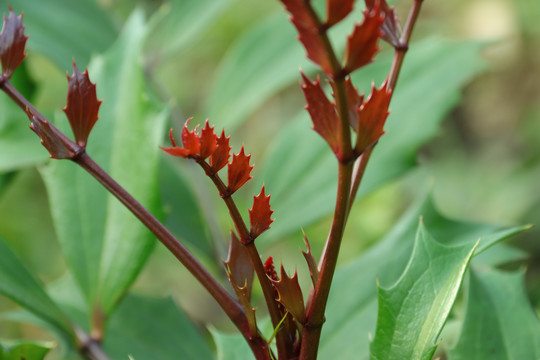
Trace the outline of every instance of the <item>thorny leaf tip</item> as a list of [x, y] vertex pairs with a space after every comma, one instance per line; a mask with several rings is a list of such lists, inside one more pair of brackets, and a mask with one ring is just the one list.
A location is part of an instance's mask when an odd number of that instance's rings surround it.
[[76, 143], [82, 147], [86, 147], [88, 137], [93, 127], [99, 118], [98, 113], [102, 101], [97, 100], [96, 85], [91, 82], [87, 70], [83, 73], [81, 73], [73, 60], [73, 76], [67, 75], [68, 83], [68, 89], [66, 106], [63, 109], [69, 121], [74, 134]]
[[278, 300], [285, 308], [300, 324], [304, 324], [306, 319], [306, 315], [303, 298], [303, 295], [298, 281], [297, 272], [290, 278], [286, 273], [283, 264], [281, 264], [281, 277], [279, 281], [272, 280], [272, 282], [277, 291], [279, 296]]
[[23, 14], [17, 16], [10, 6], [8, 18], [4, 13], [4, 19], [2, 31], [0, 34], [0, 59], [2, 66], [2, 76], [5, 78], [10, 78], [13, 73], [18, 67], [26, 56], [25, 51], [25, 46], [28, 36], [24, 35], [25, 26], [22, 25]]
[[228, 257], [226, 261], [223, 261], [224, 265], [229, 269], [230, 277], [235, 283], [246, 287], [247, 294], [251, 297], [251, 292], [254, 275], [254, 269], [246, 249], [245, 247], [241, 245], [240, 241], [233, 231], [231, 231], [230, 243], [229, 248]]
[[214, 132], [214, 126], [210, 127], [208, 119], [206, 119], [205, 127], [201, 130], [200, 141], [200, 155], [202, 159], [206, 159], [213, 154], [217, 147], [217, 137]]
[[316, 286], [316, 284], [318, 280], [319, 274], [319, 270], [315, 259], [312, 254], [310, 245], [307, 237], [305, 233], [302, 228], [302, 231], [307, 251], [302, 251], [302, 253], [305, 259], [309, 269], [311, 278], [312, 280], [313, 286]]
[[173, 146], [168, 148], [161, 147], [161, 149], [171, 155], [179, 157], [187, 158], [191, 156], [199, 154], [201, 146], [200, 139], [197, 133], [196, 134], [197, 127], [193, 130], [189, 132], [188, 126], [189, 122], [193, 118], [189, 118], [185, 123], [181, 135], [183, 147], [179, 147], [174, 139], [173, 134], [173, 129], [170, 130], [169, 135], [171, 142]]
[[348, 38], [345, 53], [345, 68], [347, 74], [370, 63], [375, 55], [379, 48], [377, 44], [381, 33], [381, 27], [384, 21], [385, 16], [380, 10], [378, 3], [371, 9], [364, 11], [364, 20], [361, 24], [356, 25], [352, 33]]
[[210, 158], [210, 165], [213, 171], [217, 172], [227, 165], [229, 161], [231, 148], [229, 145], [229, 139], [231, 138], [225, 136], [224, 130], [222, 130], [221, 136], [217, 140], [216, 144], [216, 148]]
[[265, 196], [265, 188], [263, 184], [261, 191], [258, 196], [253, 196], [253, 207], [249, 210], [250, 224], [251, 228], [250, 233], [251, 237], [254, 239], [264, 232], [270, 228], [270, 224], [274, 221], [271, 217], [273, 211], [270, 206], [270, 195]]
[[251, 155], [245, 155], [244, 150], [243, 146], [238, 154], [233, 154], [233, 158], [231, 162], [228, 166], [228, 189], [231, 194], [238, 190], [241, 187], [249, 180], [252, 178], [250, 174], [254, 166], [249, 164], [249, 162]]
[[385, 0], [365, 0], [367, 10], [372, 10], [378, 3], [381, 9], [381, 12], [385, 14], [384, 22], [381, 27], [382, 33], [382, 38], [396, 48], [403, 46], [400, 39], [402, 31], [401, 26], [394, 7], [390, 7]]

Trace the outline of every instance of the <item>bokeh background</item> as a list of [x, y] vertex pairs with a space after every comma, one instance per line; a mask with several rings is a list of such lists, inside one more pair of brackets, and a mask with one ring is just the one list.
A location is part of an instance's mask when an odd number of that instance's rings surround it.
[[[424, 194], [431, 193], [440, 211], [453, 218], [505, 225], [540, 224], [540, 21], [540, 2], [536, 0], [466, 0], [452, 1], [426, 0], [414, 34], [410, 51], [415, 52], [414, 42], [434, 35], [460, 41], [480, 41], [483, 45], [482, 56], [486, 65], [463, 87], [459, 104], [447, 114], [435, 137], [423, 146], [417, 158], [418, 166], [413, 170], [364, 197], [355, 205], [344, 242], [343, 263], [353, 258], [384, 235], [409, 205]], [[182, 32], [169, 34], [170, 48], [164, 45], [162, 33], [156, 32], [156, 42], [148, 41], [147, 71], [153, 90], [171, 109], [171, 125], [178, 129], [189, 116], [200, 122], [217, 112], [211, 106], [216, 87], [232, 92], [219, 82], [239, 41], [261, 29], [273, 17], [285, 15], [278, 1], [224, 1], [205, 1], [206, 10], [186, 7]], [[46, 161], [47, 153], [37, 151], [26, 164], [9, 164], [10, 153], [0, 153], [0, 160], [5, 161], [0, 177], [0, 234], [45, 283], [51, 283], [64, 276], [66, 266], [57, 243], [44, 186], [35, 165]], [[273, 89], [263, 102], [255, 104], [242, 123], [230, 125], [229, 131], [235, 150], [242, 144], [253, 154], [255, 183], [263, 183], [257, 164], [262, 163], [278, 133], [303, 106], [303, 98], [297, 80]], [[195, 193], [189, 200], [198, 202], [209, 223], [186, 234], [180, 229], [185, 221], [169, 218], [167, 224], [186, 237], [192, 250], [219, 276], [223, 275], [218, 259], [226, 257], [227, 230], [230, 225], [225, 209], [214, 199], [215, 195], [198, 169], [188, 164], [181, 164], [181, 178], [187, 188], [171, 195], [168, 185], [176, 180], [164, 177], [163, 196], [181, 197], [187, 190]], [[91, 58], [78, 48], [84, 48], [87, 34], [74, 43], [63, 42], [62, 33], [58, 33], [58, 49], [44, 49], [39, 46], [40, 34], [27, 27], [31, 38], [24, 73], [30, 80], [34, 103], [46, 114], [53, 113], [65, 105], [66, 74], [74, 57], [81, 68], [89, 64]], [[158, 245], [132, 289], [135, 293], [170, 296], [198, 322], [209, 322], [221, 328], [229, 326], [207, 295], [165, 249]], [[133, 10], [142, 9], [148, 18], [167, 12], [171, 5], [167, 1], [97, 0], [98, 5], [108, 16], [107, 21], [96, 19], [96, 32], [106, 33], [110, 37], [88, 40], [97, 47], [92, 52], [98, 55], [109, 47]], [[527, 288], [533, 307], [540, 310], [540, 230], [536, 227], [511, 240], [512, 244], [526, 251], [528, 257], [508, 267], [527, 267]], [[263, 253], [283, 262], [289, 270], [298, 267], [304, 283], [309, 280], [299, 251], [302, 241], [299, 229], [263, 246]], [[16, 11], [24, 10], [27, 17], [34, 17], [46, 22], [66, 22], [66, 31], [77, 33], [77, 27], [54, 12], [33, 13], [39, 2], [13, 0], [9, 2]], [[0, 338], [24, 338], [47, 339], [51, 336], [34, 326], [22, 326], [13, 322], [0, 322]], [[305, 228], [307, 234], [325, 234], [331, 220], [325, 217]], [[0, 296], [0, 314], [17, 309], [16, 305]], [[410, 5], [409, 0], [395, 2], [402, 21]], [[311, 237], [314, 253], [320, 253], [324, 236]], [[78, 1], [52, 1], [77, 13]], [[251, 193], [240, 194], [239, 202], [248, 207]], [[200, 233], [204, 234], [204, 244], [193, 241]], [[8, 2], [0, 0], [0, 8], [6, 10]], [[296, 70], [298, 64], [285, 63]], [[212, 118], [219, 128], [220, 120]], [[444, 89], [445, 82], [436, 85]]]

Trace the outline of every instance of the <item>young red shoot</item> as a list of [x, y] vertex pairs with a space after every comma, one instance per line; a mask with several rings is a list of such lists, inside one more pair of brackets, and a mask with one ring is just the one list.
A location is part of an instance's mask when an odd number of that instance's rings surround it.
[[249, 162], [251, 155], [245, 155], [244, 150], [243, 146], [238, 154], [233, 154], [233, 158], [231, 162], [228, 166], [228, 189], [231, 194], [238, 190], [241, 187], [249, 180], [252, 178], [250, 174], [254, 166], [249, 164]]
[[0, 34], [0, 59], [2, 66], [2, 74], [4, 78], [10, 78], [13, 73], [18, 67], [26, 56], [25, 51], [25, 46], [28, 36], [24, 35], [25, 26], [22, 23], [23, 14], [17, 16], [10, 7], [8, 17], [4, 16], [4, 21], [2, 31]]
[[257, 237], [265, 231], [270, 228], [270, 224], [274, 221], [271, 217], [273, 211], [270, 206], [270, 195], [265, 196], [265, 188], [263, 184], [261, 191], [258, 196], [253, 196], [253, 205], [249, 212], [251, 230], [250, 228], [250, 234], [253, 239]]

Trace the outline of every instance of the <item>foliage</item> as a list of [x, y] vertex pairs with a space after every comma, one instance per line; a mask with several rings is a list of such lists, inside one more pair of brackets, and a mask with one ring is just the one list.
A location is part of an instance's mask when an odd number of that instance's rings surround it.
[[[537, 359], [540, 355], [540, 324], [523, 285], [524, 270], [503, 271], [500, 266], [522, 261], [525, 253], [500, 241], [530, 228], [494, 226], [451, 220], [439, 213], [425, 190], [385, 235], [365, 251], [349, 255], [350, 263], [338, 265], [338, 254], [363, 235], [344, 231], [356, 212], [355, 200], [375, 198], [387, 183], [413, 173], [419, 149], [437, 134], [440, 122], [459, 101], [461, 88], [487, 67], [481, 56], [485, 43], [451, 41], [434, 35], [409, 43], [423, 1], [413, 0], [408, 20], [401, 25], [397, 11], [384, 1], [324, 1], [280, 0], [292, 23], [288, 25], [282, 9], [257, 23], [238, 38], [221, 61], [205, 110], [212, 116], [202, 126], [184, 118], [163, 77], [173, 60], [187, 56], [207, 30], [204, 25], [216, 21], [234, 2], [169, 0], [159, 8], [135, 9], [117, 29], [114, 9], [90, 0], [77, 3], [56, 0], [46, 3], [24, 0], [8, 11], [0, 37], [1, 87], [6, 94], [0, 101], [0, 215], [9, 219], [2, 211], [19, 179], [36, 166], [45, 188], [20, 191], [29, 199], [46, 190], [49, 209], [39, 213], [39, 224], [52, 224], [66, 268], [47, 279], [20, 249], [40, 246], [40, 229], [23, 229], [34, 238], [17, 238], [0, 225], [0, 293], [19, 307], [0, 313], [0, 321], [37, 325], [61, 344], [47, 357], [103, 359], [113, 358], [156, 359], [313, 359], [317, 358], [424, 359], [441, 356], [451, 359]], [[214, 301], [199, 301], [183, 283], [180, 304], [165, 295], [171, 289], [159, 283], [168, 273], [151, 272], [149, 282], [162, 289], [151, 295], [136, 295], [137, 284], [154, 248], [156, 237], [203, 287]], [[54, 344], [20, 339], [15, 343], [0, 341], [0, 359], [44, 359]], [[62, 71], [72, 67], [63, 115], [57, 103], [43, 101], [43, 93], [52, 93], [55, 80], [38, 74], [41, 63]], [[253, 121], [261, 107], [294, 90], [294, 110], [282, 109], [288, 120], [269, 125]], [[288, 249], [277, 272], [274, 267], [277, 249], [268, 245], [299, 241], [302, 227], [305, 247], [293, 276], [289, 276]], [[214, 315], [197, 322], [197, 316], [219, 306], [238, 331], [227, 335]], [[41, 148], [21, 118], [27, 118], [45, 149]], [[231, 220], [225, 219], [214, 198], [221, 198]], [[298, 97], [303, 93], [307, 106], [298, 114]], [[230, 251], [223, 267], [219, 266], [227, 242]], [[239, 135], [247, 136], [247, 145], [238, 146]], [[390, 204], [404, 205], [397, 193]], [[167, 119], [173, 127], [165, 140]], [[331, 216], [329, 231], [322, 228]]]

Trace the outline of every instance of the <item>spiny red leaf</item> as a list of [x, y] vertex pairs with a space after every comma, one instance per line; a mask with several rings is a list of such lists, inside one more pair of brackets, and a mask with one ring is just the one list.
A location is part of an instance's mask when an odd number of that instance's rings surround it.
[[330, 27], [334, 25], [344, 19], [353, 9], [353, 5], [355, 0], [327, 0], [327, 14], [326, 27]]
[[88, 137], [94, 125], [98, 119], [98, 114], [100, 106], [102, 102], [97, 99], [96, 89], [96, 85], [91, 83], [87, 70], [82, 74], [73, 61], [73, 76], [67, 75], [68, 83], [68, 89], [66, 106], [63, 109], [69, 121], [77, 143], [82, 147], [86, 146]]
[[[357, 90], [352, 83], [349, 76], [345, 81], [345, 87], [347, 99], [347, 102], [349, 110], [349, 122], [351, 126], [356, 131], [358, 119], [357, 121], [357, 108], [363, 104], [364, 96], [363, 94], [359, 94]], [[332, 80], [330, 83], [333, 89], [333, 96], [335, 97], [336, 90], [335, 88], [335, 84]]]
[[291, 21], [296, 28], [299, 34], [299, 39], [306, 49], [307, 57], [322, 68], [327, 74], [331, 75], [333, 74], [331, 62], [327, 52], [325, 49], [324, 43], [320, 35], [320, 31], [316, 23], [313, 18], [309, 3], [304, 0], [280, 0], [285, 5], [286, 9], [291, 15]]
[[362, 106], [358, 108], [358, 123], [356, 149], [359, 153], [361, 153], [375, 144], [384, 133], [383, 128], [389, 113], [388, 109], [391, 98], [391, 91], [387, 90], [387, 82], [385, 82], [379, 90], [373, 84], [371, 93], [367, 101]]
[[271, 217], [273, 211], [270, 206], [270, 195], [265, 196], [265, 188], [263, 184], [261, 191], [258, 196], [254, 196], [253, 205], [249, 211], [250, 223], [251, 228], [250, 233], [253, 239], [257, 237], [265, 231], [270, 228], [270, 224], [274, 221]]
[[345, 52], [345, 64], [346, 72], [349, 73], [357, 69], [370, 63], [378, 50], [377, 42], [381, 34], [381, 27], [384, 21], [384, 14], [380, 12], [380, 6], [375, 6], [373, 9], [364, 11], [364, 20], [361, 25], [356, 25], [352, 33], [348, 38], [347, 45]]
[[296, 271], [292, 277], [288, 277], [282, 263], [281, 268], [281, 279], [278, 281], [271, 280], [279, 295], [279, 299], [278, 300], [295, 319], [301, 324], [305, 323], [306, 317], [303, 296], [298, 280]]
[[30, 126], [31, 130], [35, 132], [41, 140], [42, 145], [47, 149], [51, 156], [51, 158], [62, 159], [73, 159], [81, 153], [82, 149], [62, 133], [47, 120], [38, 118], [27, 109], [27, 114], [31, 122]]
[[390, 7], [385, 0], [365, 0], [367, 10], [373, 10], [378, 2], [382, 13], [384, 13], [385, 17], [384, 23], [381, 27], [382, 33], [382, 38], [389, 43], [395, 47], [399, 47], [401, 43], [400, 39], [402, 30], [394, 7]]
[[254, 275], [254, 270], [248, 253], [245, 247], [241, 245], [240, 241], [233, 231], [231, 231], [230, 245], [227, 260], [223, 262], [227, 269], [228, 268], [230, 273], [229, 278], [239, 285], [246, 286], [246, 291], [248, 295], [248, 301], [250, 298]]
[[305, 233], [303, 233], [305, 245], [306, 245], [307, 250], [306, 252], [302, 250], [302, 253], [307, 263], [310, 273], [311, 278], [312, 280], [313, 286], [316, 286], [316, 284], [318, 280], [319, 274], [319, 270], [315, 259], [312, 254], [310, 245], [307, 237]]
[[214, 132], [214, 127], [209, 127], [209, 122], [207, 119], [205, 126], [201, 131], [200, 140], [200, 154], [201, 158], [205, 159], [213, 154], [217, 147], [217, 137]]
[[313, 123], [313, 129], [326, 141], [337, 156], [339, 157], [341, 152], [339, 137], [339, 119], [334, 104], [329, 101], [321, 87], [319, 78], [314, 82], [312, 82], [302, 73], [304, 84], [301, 85], [306, 99], [307, 104], [306, 109], [309, 113]]
[[225, 133], [223, 129], [221, 136], [217, 140], [217, 146], [215, 150], [212, 154], [210, 158], [210, 165], [213, 171], [217, 172], [221, 169], [226, 165], [227, 165], [229, 160], [231, 147], [229, 145], [229, 139], [231, 138], [225, 136]]
[[0, 34], [0, 58], [2, 66], [2, 75], [6, 78], [10, 78], [13, 73], [21, 63], [26, 56], [24, 52], [26, 42], [29, 37], [24, 35], [25, 26], [22, 23], [23, 14], [17, 16], [10, 7], [9, 12], [9, 17], [4, 16], [4, 21], [2, 31]]
[[249, 164], [249, 162], [251, 155], [245, 155], [244, 150], [243, 146], [238, 154], [233, 154], [233, 158], [231, 162], [228, 166], [228, 190], [233, 193], [246, 183], [246, 182], [252, 178], [250, 174], [253, 168], [253, 166]]
[[185, 123], [181, 135], [182, 139], [183, 147], [179, 147], [174, 139], [173, 134], [173, 129], [170, 130], [169, 135], [173, 147], [167, 148], [160, 147], [161, 149], [169, 154], [174, 156], [187, 158], [188, 157], [199, 154], [201, 146], [200, 139], [199, 135], [196, 132], [197, 128], [190, 132], [188, 128], [188, 124], [191, 119], [190, 117]]
[[279, 278], [275, 269], [273, 262], [273, 257], [271, 256], [269, 256], [265, 262], [264, 265], [265, 272], [267, 276], [271, 279], [275, 281], [279, 281]]

